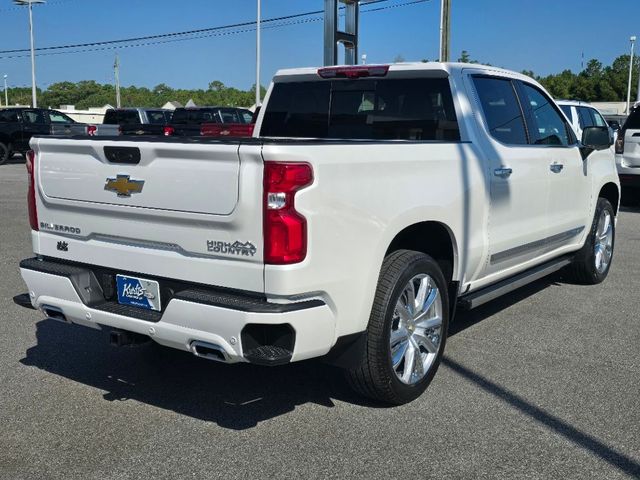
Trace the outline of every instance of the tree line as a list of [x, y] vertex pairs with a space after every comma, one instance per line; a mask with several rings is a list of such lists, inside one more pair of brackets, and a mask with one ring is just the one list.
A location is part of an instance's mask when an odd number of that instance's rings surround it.
[[[538, 80], [555, 98], [583, 100], [588, 102], [603, 101], [626, 101], [630, 55], [621, 55], [615, 59], [611, 65], [605, 66], [596, 59], [589, 60], [583, 71], [576, 73], [568, 69], [556, 74], [540, 76], [531, 71], [521, 72]], [[121, 88], [121, 101], [123, 107], [159, 107], [170, 101], [177, 101], [184, 105], [190, 98], [198, 105], [232, 106], [249, 107], [255, 103], [255, 84], [249, 91], [226, 86], [221, 81], [212, 81], [206, 89], [174, 89], [162, 83], [152, 88], [130, 86]], [[45, 90], [38, 89], [38, 103], [42, 106], [57, 108], [61, 105], [70, 104], [79, 109], [102, 106], [106, 104], [115, 105], [115, 86], [91, 81], [53, 83]], [[9, 93], [9, 103], [27, 105], [31, 103], [31, 88], [10, 88]], [[638, 76], [640, 69], [640, 58], [634, 57], [631, 99], [635, 99], [637, 94]], [[467, 51], [463, 50], [458, 62], [471, 63], [482, 63], [472, 59]], [[261, 87], [262, 98], [266, 88]]]
[[[191, 99], [198, 105], [204, 105], [250, 107], [255, 103], [255, 84], [249, 91], [226, 86], [221, 81], [212, 81], [206, 89], [174, 89], [164, 84], [160, 84], [152, 88], [131, 86], [121, 88], [121, 106], [126, 107], [160, 107], [170, 101], [177, 101], [184, 105]], [[74, 83], [66, 81], [52, 84], [46, 89], [38, 89], [38, 104], [42, 107], [58, 108], [62, 105], [74, 105], [78, 109], [86, 109], [90, 107], [100, 107], [107, 104], [115, 106], [116, 102], [115, 86], [110, 84], [101, 84], [91, 80]], [[9, 88], [9, 104], [29, 105], [31, 101], [31, 88], [21, 88]], [[266, 92], [265, 88], [261, 86], [262, 98]]]

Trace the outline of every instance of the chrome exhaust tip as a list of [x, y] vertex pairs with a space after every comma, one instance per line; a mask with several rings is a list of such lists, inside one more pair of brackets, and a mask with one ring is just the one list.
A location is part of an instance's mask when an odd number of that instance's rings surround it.
[[66, 317], [62, 310], [58, 307], [47, 305], [42, 305], [41, 309], [47, 319], [55, 320], [60, 322], [67, 323], [71, 323]]
[[190, 343], [190, 349], [195, 356], [200, 357], [219, 362], [227, 363], [230, 361], [229, 357], [225, 351], [221, 346], [207, 342], [195, 340]]

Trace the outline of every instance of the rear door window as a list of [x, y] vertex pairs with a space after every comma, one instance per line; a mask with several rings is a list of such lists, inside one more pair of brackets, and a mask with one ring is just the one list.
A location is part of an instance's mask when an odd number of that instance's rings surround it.
[[43, 110], [24, 110], [22, 113], [24, 123], [29, 124], [46, 124], [47, 122]]
[[596, 125], [594, 119], [591, 113], [591, 109], [584, 107], [577, 107], [579, 115], [580, 121], [580, 125], [582, 129]]
[[509, 79], [477, 76], [473, 79], [488, 127], [491, 135], [497, 140], [508, 145], [528, 145], [528, 139], [522, 109], [517, 98], [514, 83]]
[[439, 141], [459, 141], [460, 135], [448, 79], [444, 78], [418, 79], [367, 79], [278, 83], [274, 86], [265, 114], [261, 131], [262, 136], [350, 139]]

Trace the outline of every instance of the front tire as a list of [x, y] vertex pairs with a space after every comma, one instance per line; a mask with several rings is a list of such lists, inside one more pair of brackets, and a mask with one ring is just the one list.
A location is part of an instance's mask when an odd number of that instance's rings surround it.
[[367, 330], [367, 344], [358, 367], [346, 372], [347, 380], [355, 391], [374, 400], [397, 405], [412, 401], [424, 392], [435, 375], [441, 360], [446, 341], [449, 316], [449, 307], [446, 281], [439, 265], [432, 257], [419, 252], [400, 249], [386, 257], [383, 263]]
[[583, 247], [577, 254], [570, 269], [571, 279], [579, 283], [587, 285], [595, 285], [605, 280], [609, 272], [613, 256], [615, 241], [615, 214], [612, 206], [606, 198], [599, 198], [597, 203], [594, 217], [590, 231]]

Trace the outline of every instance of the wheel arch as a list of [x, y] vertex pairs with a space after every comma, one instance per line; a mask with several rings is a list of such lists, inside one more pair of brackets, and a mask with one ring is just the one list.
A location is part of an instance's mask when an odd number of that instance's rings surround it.
[[385, 257], [396, 250], [404, 249], [418, 251], [430, 255], [440, 266], [448, 282], [457, 280], [458, 260], [458, 251], [454, 233], [448, 226], [441, 222], [435, 221], [422, 221], [406, 226], [394, 236], [385, 253]]
[[599, 192], [598, 197], [604, 198], [608, 200], [611, 204], [614, 210], [614, 212], [617, 216], [619, 206], [620, 194], [619, 188], [616, 184], [612, 182], [608, 182], [602, 186]]

